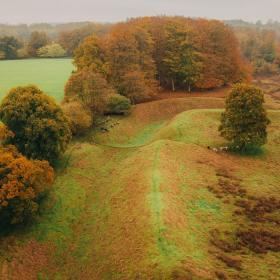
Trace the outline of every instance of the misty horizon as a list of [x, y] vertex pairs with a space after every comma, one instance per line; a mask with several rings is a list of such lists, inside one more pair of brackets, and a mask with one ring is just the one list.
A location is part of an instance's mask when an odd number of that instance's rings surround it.
[[115, 0], [105, 0], [101, 2], [94, 0], [81, 0], [78, 2], [71, 0], [49, 0], [48, 2], [35, 0], [22, 1], [20, 0], [9, 0], [1, 4], [1, 10], [6, 12], [0, 14], [0, 23], [13, 25], [22, 24], [50, 23], [55, 24], [74, 22], [88, 22], [113, 23], [126, 20], [130, 18], [145, 16], [158, 16], [162, 15], [171, 16], [180, 16], [224, 20], [243, 20], [247, 22], [254, 23], [260, 20], [263, 24], [270, 20], [275, 21], [280, 21], [280, 15], [278, 11], [280, 8], [280, 2], [276, 0], [272, 0], [262, 1], [264, 0], [248, 1], [244, 2], [240, 0], [233, 2], [228, 0], [224, 1], [220, 0], [212, 0], [210, 5], [206, 0], [198, 0], [194, 3], [190, 0], [175, 0], [171, 2], [167, 0], [156, 0], [150, 1], [146, 0], [138, 1], [134, 0], [119, 2]]
[[[48, 21], [28, 22], [20, 22], [16, 23], [4, 22], [0, 22], [1, 25], [15, 26], [24, 25], [30, 26], [34, 25], [47, 24], [55, 26], [58, 25], [69, 24], [73, 23], [74, 24], [92, 23], [109, 24], [115, 24], [121, 22], [125, 22], [131, 19], [137, 18], [138, 17], [136, 15], [135, 17], [131, 17], [127, 18], [117, 21], [105, 21], [87, 20], [67, 21], [60, 21], [54, 22]], [[245, 23], [252, 24], [256, 24], [259, 22], [263, 25], [267, 24], [276, 23], [280, 23], [280, 20], [276, 20], [270, 19], [266, 21], [259, 20], [253, 21], [249, 21], [242, 19], [237, 18], [221, 19], [214, 18], [200, 17], [189, 17], [185, 15], [179, 15], [173, 14], [175, 15], [151, 15], [152, 17], [155, 16], [155, 17], [160, 16], [172, 16], [176, 17], [177, 16], [181, 16], [189, 18], [197, 19], [202, 18], [200, 19], [215, 20], [219, 20], [227, 22], [228, 21], [241, 21]], [[139, 17], [145, 17], [145, 15], [141, 16], [138, 16]]]

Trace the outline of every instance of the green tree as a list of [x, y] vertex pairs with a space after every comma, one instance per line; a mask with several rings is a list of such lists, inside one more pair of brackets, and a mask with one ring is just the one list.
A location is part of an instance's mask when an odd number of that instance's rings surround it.
[[37, 51], [37, 55], [40, 57], [47, 58], [55, 58], [64, 57], [66, 56], [66, 52], [62, 47], [62, 46], [56, 43], [52, 43], [50, 44], [45, 46], [41, 48]]
[[166, 49], [165, 54], [163, 58], [163, 63], [165, 64], [166, 70], [170, 74], [172, 90], [175, 91], [175, 86], [187, 88], [189, 92], [199, 79], [202, 65], [200, 59], [200, 54], [197, 50], [194, 43], [194, 33], [192, 30], [188, 30], [186, 27], [182, 27], [178, 24], [172, 24], [167, 28]]
[[221, 118], [221, 124], [219, 128], [221, 135], [231, 143], [232, 147], [241, 150], [247, 150], [251, 148], [257, 148], [265, 144], [267, 140], [267, 126], [270, 122], [267, 116], [266, 110], [263, 108], [264, 98], [262, 90], [253, 86], [242, 84], [236, 84], [233, 88], [229, 96], [226, 101], [226, 109]]
[[45, 94], [35, 86], [28, 86], [24, 87], [19, 87], [12, 89], [4, 99], [0, 107], [0, 120], [16, 135], [13, 137], [8, 139], [8, 143], [15, 145], [19, 150], [23, 154], [29, 158], [36, 159], [42, 159], [50, 161], [52, 163], [64, 152], [71, 138], [71, 133], [68, 120], [64, 115], [60, 107], [56, 104], [54, 100]]
[[20, 49], [21, 45], [21, 44], [15, 37], [11, 36], [3, 36], [5, 37], [0, 37], [0, 59], [16, 59], [17, 57], [17, 50]]
[[115, 114], [117, 115], [128, 114], [131, 108], [131, 104], [130, 100], [126, 97], [118, 94], [114, 94], [108, 97], [108, 105], [105, 113], [108, 114]]

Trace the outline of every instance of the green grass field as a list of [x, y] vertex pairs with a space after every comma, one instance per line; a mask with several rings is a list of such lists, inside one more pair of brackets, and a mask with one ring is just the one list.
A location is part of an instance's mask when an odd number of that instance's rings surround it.
[[[280, 111], [268, 111], [272, 122], [269, 128], [269, 140], [262, 153], [252, 156], [212, 152], [207, 146], [223, 145], [224, 141], [217, 132], [223, 99], [208, 98], [188, 98], [163, 100], [137, 105], [130, 116], [123, 118], [117, 117], [109, 120], [109, 133], [94, 131], [89, 140], [72, 143], [65, 156], [67, 167], [59, 172], [51, 196], [46, 202], [40, 219], [33, 225], [3, 238], [0, 244], [0, 279], [16, 279], [19, 274], [23, 280], [36, 279], [47, 279], [126, 280], [130, 279], [179, 280], [252, 279], [257, 280], [280, 279], [280, 253], [272, 250], [262, 253], [254, 252], [256, 243], [262, 240], [258, 227], [277, 235], [279, 231], [272, 223], [279, 224], [279, 209], [269, 207], [259, 221], [253, 219], [255, 214], [243, 209], [238, 202], [249, 203], [264, 203], [259, 198], [268, 197], [280, 198], [280, 181], [278, 168], [280, 164]], [[245, 236], [258, 232], [258, 238], [241, 242], [237, 234], [244, 231]], [[270, 242], [269, 237], [265, 237], [265, 242]]]
[[0, 101], [3, 97], [12, 87], [28, 85], [29, 84], [34, 84], [38, 86], [49, 95], [54, 97], [57, 101], [61, 101], [63, 98], [64, 90], [64, 86], [68, 79], [71, 73], [74, 69], [71, 59], [30, 59], [26, 60], [20, 60], [0, 61]]

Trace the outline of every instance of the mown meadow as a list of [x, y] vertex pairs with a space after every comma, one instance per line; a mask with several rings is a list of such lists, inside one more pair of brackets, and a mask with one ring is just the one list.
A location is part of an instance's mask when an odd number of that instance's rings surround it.
[[63, 99], [64, 91], [64, 86], [74, 68], [73, 64], [71, 59], [39, 59], [17, 60], [12, 60], [0, 61], [0, 101], [8, 91], [12, 88], [18, 86], [26, 86], [24, 85], [34, 84], [38, 86], [47, 93], [58, 101], [60, 101]]

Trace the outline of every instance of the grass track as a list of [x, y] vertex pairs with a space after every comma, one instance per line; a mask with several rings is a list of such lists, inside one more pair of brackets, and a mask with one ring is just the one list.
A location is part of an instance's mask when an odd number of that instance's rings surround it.
[[[241, 221], [239, 217], [232, 216], [236, 208], [230, 198], [228, 204], [215, 197], [207, 188], [218, 184], [217, 170], [224, 169], [238, 177], [248, 192], [255, 195], [272, 195], [280, 197], [279, 192], [280, 179], [278, 175], [280, 152], [280, 113], [271, 111], [272, 124], [269, 129], [269, 141], [264, 149], [264, 153], [253, 157], [242, 157], [237, 155], [219, 154], [210, 151], [205, 147], [218, 145], [224, 142], [217, 133], [220, 111], [213, 108], [222, 107], [223, 103], [213, 99], [190, 98], [179, 100], [160, 101], [139, 105], [128, 118], [119, 120], [120, 124], [106, 134], [96, 133], [93, 136], [101, 145], [82, 143], [73, 144], [68, 168], [58, 176], [54, 189], [53, 198], [46, 202], [46, 210], [38, 223], [24, 233], [14, 234], [19, 243], [12, 244], [6, 252], [0, 256], [0, 276], [8, 273], [11, 279], [20, 273], [23, 279], [35, 279], [39, 276], [43, 279], [84, 279], [97, 280], [118, 279], [122, 280], [135, 279], [184, 279], [211, 280], [216, 279], [216, 271], [222, 271], [231, 279], [280, 279], [280, 253], [270, 253], [260, 256], [249, 251], [242, 255], [242, 271], [236, 271], [217, 259], [211, 251], [215, 249], [210, 241], [212, 230], [234, 231]], [[30, 247], [41, 254], [30, 260]], [[115, 146], [106, 148], [107, 144]], [[183, 112], [195, 108], [199, 109]]]

